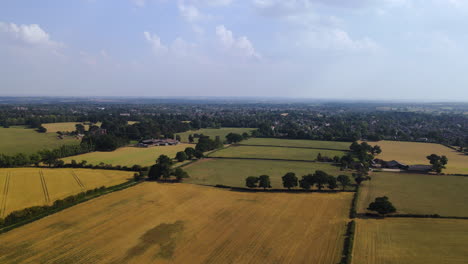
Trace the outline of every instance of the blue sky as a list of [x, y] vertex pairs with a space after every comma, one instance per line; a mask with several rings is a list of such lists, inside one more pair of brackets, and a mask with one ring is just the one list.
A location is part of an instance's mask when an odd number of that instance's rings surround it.
[[468, 30], [468, 1], [462, 0], [198, 0], [85, 0], [63, 1], [5, 0], [0, 3], [0, 95], [121, 96], [252, 96], [339, 99], [385, 99], [439, 101], [468, 101]]

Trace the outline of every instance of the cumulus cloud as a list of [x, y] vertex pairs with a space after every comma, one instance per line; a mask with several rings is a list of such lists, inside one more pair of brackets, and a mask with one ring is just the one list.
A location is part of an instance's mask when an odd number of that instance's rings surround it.
[[218, 25], [216, 28], [216, 34], [220, 42], [225, 50], [230, 51], [237, 55], [250, 58], [260, 58], [260, 54], [257, 53], [249, 39], [245, 35], [238, 38], [235, 38], [232, 31], [228, 30], [224, 25]]
[[161, 40], [158, 35], [154, 34], [152, 34], [149, 32], [145, 31], [144, 34], [144, 36], [148, 43], [150, 43], [151, 46], [153, 51], [156, 55], [160, 55], [165, 53], [169, 50], [168, 49], [161, 41]]
[[191, 5], [185, 5], [184, 3], [180, 2], [178, 4], [178, 8], [181, 16], [187, 21], [192, 23], [204, 19], [206, 16], [201, 13], [195, 6]]
[[58, 47], [62, 45], [61, 43], [51, 40], [50, 35], [42, 29], [39, 25], [35, 24], [25, 25], [19, 25], [12, 23], [8, 23], [0, 22], [0, 37], [7, 39], [11, 41], [15, 41], [31, 45], [43, 46], [54, 47]]

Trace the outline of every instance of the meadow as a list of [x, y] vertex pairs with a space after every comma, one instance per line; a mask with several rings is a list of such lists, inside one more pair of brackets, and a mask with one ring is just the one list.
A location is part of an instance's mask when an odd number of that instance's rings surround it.
[[456, 176], [444, 176], [417, 174], [394, 173], [380, 172], [371, 174], [372, 180], [363, 182], [359, 199], [358, 208], [358, 212], [365, 213], [368, 206], [376, 197], [383, 196], [388, 196], [390, 200], [395, 206], [399, 213], [408, 214], [437, 214], [445, 216], [463, 216], [468, 217], [468, 191], [468, 177]]
[[122, 183], [133, 177], [133, 172], [103, 170], [81, 169], [51, 169], [29, 168], [10, 168], [8, 169], [0, 169], [0, 218], [4, 217], [13, 211], [37, 205], [41, 205], [52, 204], [55, 200], [64, 198], [67, 196], [91, 189], [103, 186], [110, 186]]
[[47, 133], [55, 133], [60, 131], [63, 132], [71, 132], [76, 130], [76, 125], [79, 124], [83, 124], [86, 130], [90, 129], [89, 128], [89, 125], [84, 125], [83, 123], [77, 122], [62, 122], [58, 123], [45, 123], [41, 125], [47, 129]]
[[306, 160], [311, 161], [316, 160], [318, 154], [321, 153], [322, 156], [327, 156], [331, 158], [335, 156], [339, 156], [340, 157], [344, 155], [344, 151], [330, 150], [315, 149], [297, 148], [275, 147], [247, 146], [231, 146], [224, 149], [217, 151], [210, 155], [211, 157], [248, 158], [280, 159], [299, 160]]
[[[226, 135], [230, 133], [236, 133], [241, 134], [245, 132], [250, 134], [251, 131], [255, 130], [255, 128], [234, 128], [224, 127], [222, 128], [217, 129], [211, 128], [207, 128], [198, 130], [194, 130], [175, 134], [181, 136], [181, 142], [189, 143], [187, 142], [189, 142], [188, 138], [190, 134], [202, 134], [209, 137], [214, 140], [218, 135], [222, 141], [226, 140]], [[199, 140], [196, 138], [193, 139], [195, 143]]]
[[66, 163], [70, 163], [72, 159], [78, 161], [86, 160], [88, 164], [97, 165], [101, 163], [114, 165], [129, 166], [137, 165], [148, 166], [155, 164], [156, 159], [161, 155], [166, 155], [172, 158], [175, 158], [177, 152], [183, 151], [188, 147], [193, 147], [196, 145], [188, 144], [180, 144], [173, 146], [158, 146], [145, 148], [137, 147], [123, 147], [111, 152], [94, 152], [68, 157], [63, 159]]
[[72, 137], [66, 137], [63, 139], [58, 139], [57, 134], [45, 133], [39, 133], [33, 129], [31, 129], [19, 126], [13, 126], [9, 128], [0, 128], [0, 154], [13, 155], [11, 154], [21, 153], [32, 154], [44, 149], [54, 149], [66, 144], [79, 144], [81, 140], [78, 140]]
[[436, 219], [415, 219], [403, 218], [405, 219], [363, 220], [358, 220], [355, 237], [353, 263], [356, 264], [386, 264], [401, 263], [424, 264], [438, 264], [443, 263], [458, 264], [467, 263], [468, 255], [468, 250], [465, 248], [468, 243], [468, 220]]
[[283, 139], [274, 138], [251, 138], [240, 142], [239, 144], [244, 145], [249, 145], [272, 146], [290, 147], [309, 148], [328, 149], [335, 150], [339, 150], [348, 151], [351, 144], [351, 142], [326, 141], [310, 140]]
[[430, 164], [426, 157], [432, 154], [443, 155], [447, 156], [448, 160], [447, 169], [442, 171], [445, 173], [452, 174], [468, 174], [468, 156], [449, 148], [439, 144], [411, 142], [389, 141], [381, 141], [377, 142], [369, 142], [369, 144], [382, 146], [382, 153], [376, 157], [385, 160], [396, 160], [404, 163], [408, 165], [423, 164]]
[[185, 166], [184, 169], [189, 173], [190, 177], [184, 181], [199, 184], [203, 184], [214, 185], [218, 184], [236, 187], [245, 187], [245, 178], [249, 176], [259, 176], [265, 174], [270, 176], [271, 184], [273, 188], [283, 188], [281, 177], [288, 172], [294, 172], [299, 179], [304, 175], [313, 173], [317, 170], [322, 170], [334, 176], [342, 174], [350, 175], [350, 172], [339, 171], [339, 167], [324, 163], [285, 161], [254, 160], [230, 159], [205, 159]]
[[209, 187], [187, 184], [162, 184], [151, 182], [145, 182], [134, 187], [100, 197], [0, 235], [0, 263], [197, 263], [307, 263], [326, 264], [339, 262], [343, 246], [343, 240], [352, 193], [335, 193], [331, 194], [315, 193], [302, 194], [280, 193], [276, 194], [233, 192]]

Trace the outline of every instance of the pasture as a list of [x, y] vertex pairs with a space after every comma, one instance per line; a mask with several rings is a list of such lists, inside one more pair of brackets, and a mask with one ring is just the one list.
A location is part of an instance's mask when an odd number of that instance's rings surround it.
[[[222, 141], [226, 140], [226, 135], [230, 133], [236, 133], [241, 134], [245, 132], [249, 133], [249, 135], [251, 131], [256, 130], [255, 128], [232, 128], [224, 127], [222, 128], [217, 129], [211, 128], [207, 128], [198, 130], [194, 130], [175, 134], [181, 136], [181, 142], [189, 143], [187, 142], [189, 142], [188, 138], [190, 134], [202, 134], [209, 137], [214, 140], [216, 136], [219, 136], [221, 140]], [[198, 140], [199, 139], [195, 138], [194, 138], [195, 144]]]
[[76, 125], [79, 124], [83, 124], [86, 130], [90, 129], [89, 128], [89, 125], [84, 125], [83, 123], [77, 122], [62, 122], [58, 123], [45, 123], [41, 125], [47, 129], [47, 133], [55, 133], [60, 131], [63, 132], [71, 132], [76, 130]]
[[400, 263], [423, 264], [438, 264], [443, 263], [458, 264], [467, 263], [468, 257], [468, 250], [465, 248], [468, 243], [468, 220], [436, 219], [418, 219], [402, 218], [404, 219], [364, 220], [357, 220], [354, 248], [353, 264], [387, 264]]
[[418, 174], [392, 173], [383, 172], [371, 174], [372, 180], [363, 182], [359, 199], [358, 208], [358, 212], [365, 213], [367, 207], [376, 197], [383, 196], [387, 196], [397, 209], [398, 213], [409, 214], [438, 214], [444, 216], [463, 216], [468, 217], [468, 191], [468, 177], [456, 176], [442, 176]]
[[79, 144], [81, 141], [72, 137], [66, 137], [63, 139], [58, 139], [56, 134], [43, 133], [39, 133], [32, 129], [27, 128], [19, 126], [13, 126], [9, 128], [0, 128], [0, 154], [12, 155], [18, 153], [32, 154], [44, 149], [54, 149], [66, 144]]
[[249, 145], [272, 146], [290, 147], [309, 148], [328, 149], [333, 150], [341, 150], [348, 151], [351, 144], [351, 142], [326, 141], [310, 140], [283, 139], [274, 138], [251, 138], [240, 142], [239, 144], [244, 145]]
[[133, 172], [102, 170], [80, 169], [51, 169], [29, 168], [11, 168], [7, 169], [0, 169], [0, 218], [4, 217], [13, 211], [37, 205], [44, 205], [53, 203], [55, 200], [64, 198], [67, 196], [98, 187], [116, 185], [124, 182], [133, 177]]
[[237, 187], [245, 187], [245, 178], [249, 176], [258, 176], [265, 174], [270, 176], [271, 184], [273, 188], [283, 188], [281, 177], [288, 172], [294, 172], [299, 179], [304, 175], [313, 173], [317, 170], [322, 170], [334, 176], [342, 174], [350, 175], [350, 172], [343, 172], [337, 167], [324, 163], [285, 161], [251, 160], [233, 159], [205, 159], [188, 165], [183, 168], [189, 173], [190, 177], [184, 181], [199, 184], [203, 184], [214, 185], [219, 184]]
[[111, 152], [94, 152], [68, 157], [63, 159], [66, 163], [70, 163], [72, 159], [78, 161], [86, 160], [88, 164], [97, 165], [101, 163], [114, 165], [129, 166], [137, 165], [148, 166], [155, 164], [156, 159], [161, 155], [166, 155], [172, 158], [175, 158], [177, 152], [183, 151], [188, 147], [194, 147], [194, 145], [186, 144], [180, 144], [173, 146], [157, 146], [145, 148], [137, 147], [123, 147]]
[[134, 187], [112, 193], [78, 205], [22, 227], [0, 235], [0, 263], [194, 263], [312, 263], [321, 264], [338, 263], [341, 257], [343, 241], [352, 193], [336, 193], [332, 194], [314, 193], [302, 194], [280, 193], [276, 194], [233, 192], [209, 187], [187, 184], [160, 184], [152, 182], [145, 182]]
[[426, 157], [432, 154], [443, 155], [447, 156], [448, 160], [447, 169], [443, 170], [444, 173], [453, 174], [468, 174], [468, 156], [449, 148], [439, 144], [410, 142], [388, 141], [381, 141], [377, 142], [369, 142], [369, 144], [382, 146], [382, 153], [376, 157], [385, 160], [396, 160], [404, 163], [408, 165], [421, 164], [430, 164]]
[[344, 155], [344, 152], [335, 150], [310, 149], [302, 148], [271, 147], [251, 146], [231, 146], [224, 149], [217, 151], [209, 156], [215, 157], [242, 158], [252, 158], [275, 159], [300, 160], [304, 160], [311, 161], [316, 160], [318, 154], [321, 153], [322, 156], [327, 156], [332, 159], [335, 155], [340, 157]]

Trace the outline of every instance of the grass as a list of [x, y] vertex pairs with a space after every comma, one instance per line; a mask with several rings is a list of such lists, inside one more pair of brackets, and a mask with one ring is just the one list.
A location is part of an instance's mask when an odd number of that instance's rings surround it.
[[67, 137], [63, 139], [58, 139], [56, 134], [46, 133], [39, 133], [32, 129], [27, 128], [19, 126], [7, 128], [0, 128], [0, 153], [3, 154], [10, 155], [20, 153], [32, 154], [44, 149], [54, 149], [66, 144], [79, 144], [81, 140], [78, 140], [72, 137]]
[[370, 144], [375, 144], [381, 146], [383, 153], [376, 157], [385, 160], [397, 160], [409, 165], [421, 164], [425, 164], [429, 165], [429, 161], [426, 157], [431, 154], [446, 155], [448, 159], [447, 169], [443, 171], [444, 173], [455, 174], [468, 174], [468, 156], [449, 148], [439, 144], [410, 142], [388, 141], [381, 141], [377, 142], [370, 142]]
[[70, 163], [72, 159], [78, 162], [85, 160], [90, 164], [96, 165], [102, 163], [115, 165], [128, 166], [138, 165], [145, 166], [153, 165], [158, 157], [163, 154], [175, 159], [176, 152], [183, 151], [188, 147], [194, 147], [194, 145], [186, 144], [179, 144], [174, 146], [158, 146], [145, 148], [135, 147], [125, 147], [109, 152], [94, 152], [68, 157], [63, 159], [66, 163]]
[[357, 220], [357, 226], [354, 250], [353, 263], [358, 264], [380, 264], [401, 263], [424, 264], [437, 264], [442, 263], [459, 264], [466, 263], [468, 256], [468, 250], [465, 248], [468, 243], [468, 221], [464, 220], [434, 219], [407, 219], [363, 220]]
[[[181, 142], [189, 142], [188, 138], [190, 134], [202, 134], [209, 137], [214, 140], [216, 136], [220, 136], [220, 138], [222, 141], [226, 140], [225, 136], [230, 133], [236, 133], [241, 134], [245, 132], [249, 133], [249, 135], [251, 131], [255, 130], [255, 128], [232, 128], [225, 127], [217, 129], [205, 128], [207, 129], [194, 130], [176, 134], [181, 136]], [[195, 137], [195, 144], [198, 140], [197, 137], [196, 139]]]
[[102, 186], [112, 186], [124, 182], [133, 176], [133, 172], [102, 170], [80, 169], [51, 169], [29, 168], [11, 168], [7, 169], [0, 169], [0, 218], [13, 211], [37, 205], [44, 205], [49, 204], [58, 199], [87, 190]]
[[216, 157], [230, 157], [253, 158], [278, 159], [301, 160], [307, 160], [311, 161], [316, 160], [318, 154], [321, 153], [323, 156], [327, 156], [331, 158], [335, 156], [343, 156], [344, 152], [340, 151], [330, 150], [306, 149], [296, 148], [274, 147], [245, 146], [244, 146], [232, 146], [216, 152], [211, 156]]
[[[71, 132], [76, 130], [76, 127], [74, 127], [78, 124], [84, 124], [80, 122], [63, 122], [59, 123], [45, 123], [41, 125], [47, 129], [47, 133], [55, 133], [59, 131], [64, 132]], [[90, 125], [84, 125], [85, 129], [88, 130], [89, 126]]]
[[112, 193], [78, 205], [22, 227], [0, 235], [0, 263], [45, 263], [49, 262], [68, 263], [83, 261], [87, 263], [313, 263], [321, 264], [336, 263], [340, 261], [351, 193], [324, 194], [315, 193], [303, 194], [289, 194], [241, 193], [188, 184], [162, 184], [147, 182], [118, 192]]
[[249, 176], [257, 176], [265, 174], [270, 176], [271, 183], [273, 188], [282, 188], [282, 181], [281, 177], [288, 172], [294, 172], [299, 179], [304, 175], [315, 172], [315, 170], [322, 170], [332, 175], [337, 176], [341, 174], [351, 174], [348, 172], [341, 172], [338, 167], [323, 163], [284, 161], [248, 160], [222, 159], [206, 159], [191, 164], [183, 168], [191, 175], [186, 181], [191, 183], [215, 185], [218, 184], [236, 187], [245, 187], [245, 178]]
[[468, 205], [466, 202], [468, 199], [468, 177], [454, 176], [442, 176], [417, 174], [391, 173], [384, 172], [380, 173], [373, 173], [371, 181], [364, 182], [362, 186], [358, 207], [358, 212], [365, 212], [368, 205], [372, 201], [377, 197], [387, 195], [398, 211], [398, 213], [406, 214], [410, 213], [415, 214], [438, 214], [444, 216], [468, 216]]
[[318, 148], [337, 150], [345, 150], [345, 151], [349, 150], [350, 142], [327, 141], [307, 140], [284, 139], [270, 138], [250, 138], [250, 139], [240, 142], [240, 144], [245, 145], [268, 145], [272, 146], [295, 147]]

